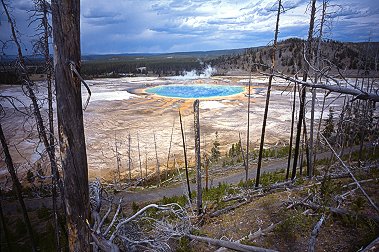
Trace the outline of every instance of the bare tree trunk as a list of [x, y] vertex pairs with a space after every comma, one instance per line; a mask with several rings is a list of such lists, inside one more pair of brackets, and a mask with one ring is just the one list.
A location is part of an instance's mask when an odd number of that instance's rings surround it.
[[154, 144], [155, 148], [156, 160], [156, 168], [158, 179], [158, 183], [159, 183], [158, 185], [160, 188], [161, 184], [160, 168], [160, 166], [158, 156], [157, 150], [157, 146], [155, 132], [154, 134]]
[[205, 188], [207, 192], [209, 188], [209, 161], [210, 163], [209, 159], [206, 154], [206, 138], [204, 132], [203, 135], [203, 160], [205, 172]]
[[137, 144], [138, 152], [139, 160], [140, 176], [141, 180], [143, 177], [142, 168], [141, 155], [140, 148], [139, 135], [137, 131]]
[[246, 167], [246, 162], [243, 148], [241, 138], [241, 134], [239, 131], [239, 137], [240, 147], [241, 155], [243, 162], [245, 169]]
[[289, 176], [290, 167], [292, 156], [293, 135], [294, 127], [295, 116], [296, 104], [296, 95], [297, 97], [296, 90], [297, 84], [295, 83], [294, 87], [294, 91], [292, 111], [291, 128], [290, 138], [289, 149], [288, 160], [286, 174], [286, 180], [288, 180]]
[[147, 178], [148, 174], [148, 164], [147, 151], [145, 153], [145, 178]]
[[219, 247], [223, 247], [231, 249], [236, 251], [249, 252], [275, 252], [275, 250], [267, 249], [259, 247], [251, 246], [235, 242], [228, 241], [224, 240], [220, 240], [202, 236], [197, 236], [195, 235], [189, 234], [187, 235], [190, 239], [199, 241]]
[[325, 217], [323, 214], [320, 219], [316, 224], [313, 229], [311, 235], [311, 237], [308, 244], [308, 251], [310, 252], [314, 252], [315, 250], [316, 240], [322, 225], [324, 221]]
[[249, 136], [250, 130], [250, 109], [251, 91], [251, 71], [250, 74], [248, 88], [248, 102], [247, 119], [247, 132], [246, 153], [245, 171], [245, 178], [246, 182], [248, 181], [248, 177], [249, 161], [249, 140], [250, 134]]
[[[319, 120], [317, 132], [316, 139], [316, 144], [320, 143], [319, 142], [320, 137], [320, 133], [322, 121], [324, 110], [326, 99], [326, 95], [324, 95], [323, 102], [322, 106], [321, 113]], [[314, 150], [313, 160], [313, 164], [315, 164], [317, 156], [317, 152], [315, 151]], [[313, 172], [314, 174], [314, 169]]]
[[321, 83], [316, 83], [316, 84], [312, 81], [308, 81], [310, 82], [299, 80], [299, 79], [284, 75], [279, 72], [275, 71], [275, 74], [261, 72], [263, 73], [260, 74], [267, 76], [273, 75], [275, 77], [285, 80], [297, 83], [303, 86], [304, 87], [308, 87], [322, 89], [327, 90], [331, 92], [335, 92], [341, 94], [346, 94], [353, 95], [355, 100], [370, 100], [374, 102], [379, 102], [379, 95], [374, 92], [372, 93], [368, 93], [359, 89], [355, 88], [345, 87], [342, 85], [346, 84], [335, 79], [333, 79], [333, 81], [336, 85], [325, 84]]
[[[8, 228], [6, 222], [5, 224], [5, 220], [2, 208], [2, 204], [3, 200], [2, 195], [2, 191], [0, 187], [0, 219], [4, 232], [5, 239], [7, 251], [13, 251], [13, 247], [11, 241]], [[0, 249], [4, 246], [0, 245]]]
[[115, 149], [116, 165], [118, 179], [117, 180], [116, 182], [115, 180], [115, 184], [119, 185], [121, 181], [120, 168], [120, 160], [118, 148], [117, 137], [115, 132], [114, 142], [115, 146]]
[[131, 138], [130, 133], [129, 131], [128, 138], [128, 163], [129, 179], [130, 184], [132, 179], [131, 174]]
[[[52, 128], [50, 135], [50, 144], [46, 133], [46, 129], [42, 118], [34, 91], [32, 87], [32, 83], [29, 78], [22, 53], [21, 47], [16, 34], [16, 29], [13, 21], [9, 14], [7, 5], [1, 0], [2, 4], [8, 20], [11, 30], [13, 40], [16, 45], [20, 68], [21, 76], [24, 83], [26, 87], [28, 93], [27, 95], [31, 100], [33, 108], [33, 112], [36, 120], [39, 137], [43, 143], [45, 148], [47, 151], [49, 159], [51, 165], [51, 169], [53, 177], [53, 206], [55, 221], [55, 228], [56, 236], [59, 236], [59, 232], [57, 222], [56, 192], [54, 181], [58, 181], [59, 176], [55, 157], [54, 140], [54, 131], [52, 121], [50, 117], [52, 117], [52, 106], [50, 103], [53, 97], [49, 96], [49, 114], [50, 125]], [[44, 9], [44, 14], [43, 25], [47, 30], [46, 26], [48, 26], [45, 8]], [[57, 249], [59, 249], [59, 237], [56, 237], [56, 241]], [[48, 43], [48, 35], [49, 34], [45, 33], [44, 41], [47, 39], [47, 45]], [[51, 87], [51, 74], [50, 76], [50, 89]], [[44, 1], [44, 7], [46, 4]], [[46, 49], [45, 52], [46, 55]]]
[[55, 235], [55, 242], [56, 250], [59, 251], [61, 250], [60, 245], [59, 224], [58, 220], [57, 197], [57, 183], [61, 190], [62, 201], [64, 206], [63, 185], [59, 178], [59, 174], [56, 163], [55, 148], [54, 122], [53, 105], [52, 73], [52, 64], [50, 55], [49, 44], [49, 39], [51, 35], [49, 22], [48, 18], [50, 7], [46, 0], [38, 0], [34, 1], [35, 11], [40, 14], [37, 16], [41, 23], [39, 26], [41, 29], [41, 35], [40, 40], [36, 42], [37, 50], [39, 49], [42, 54], [43, 54], [45, 62], [45, 69], [47, 86], [48, 104], [48, 120], [49, 128], [47, 132], [46, 132], [49, 136], [49, 146], [47, 151], [51, 153], [51, 156], [54, 161], [52, 162], [50, 161], [51, 166], [52, 182], [52, 200], [54, 221]]
[[194, 122], [195, 142], [195, 159], [197, 175], [197, 209], [198, 215], [202, 214], [202, 193], [201, 172], [201, 167], [200, 146], [200, 132], [199, 111], [199, 100], [195, 100], [194, 105], [193, 103], [194, 109]]
[[[315, 107], [316, 93], [316, 89], [312, 87], [312, 93], [311, 114], [310, 130], [309, 149], [309, 158], [308, 177], [310, 178], [315, 175], [314, 174], [314, 161], [313, 161], [316, 154], [314, 149], [315, 147], [313, 136], [314, 136], [314, 113]], [[318, 70], [320, 69], [321, 45], [323, 34], [323, 28], [325, 20], [327, 1], [323, 0], [322, 11], [322, 15], [320, 23], [320, 27], [317, 46], [316, 57], [316, 69]], [[319, 76], [317, 70], [315, 73], [315, 83], [318, 83], [319, 79]]]
[[368, 115], [368, 102], [366, 101], [362, 101], [362, 115], [365, 115], [365, 117], [362, 121], [360, 127], [359, 125], [360, 130], [359, 137], [360, 141], [359, 144], [358, 163], [358, 168], [360, 168], [363, 162], [364, 156], [363, 158], [363, 153], [364, 141], [366, 133], [367, 126], [369, 123], [367, 119]]
[[273, 47], [271, 50], [271, 71], [270, 69], [271, 74], [269, 77], [269, 81], [267, 91], [265, 108], [261, 134], [260, 145], [258, 160], [256, 179], [255, 187], [259, 187], [260, 176], [260, 172], [262, 164], [263, 151], [265, 135], [266, 126], [268, 113], [270, 98], [271, 89], [273, 76], [275, 65], [275, 57], [277, 46], [277, 41], [279, 30], [279, 25], [280, 15], [282, 7], [281, 0], [279, 0], [278, 5], [277, 17], [275, 30]]
[[309, 149], [309, 155], [307, 160], [309, 165], [307, 168], [307, 174], [308, 178], [311, 178], [313, 176], [314, 172], [313, 162], [314, 144], [313, 138], [314, 134], [314, 114], [316, 95], [316, 89], [314, 88], [312, 88], [311, 116], [310, 126]]
[[166, 174], [165, 178], [167, 181], [167, 174], [169, 167], [169, 161], [171, 152], [171, 148], [172, 144], [173, 134], [175, 122], [175, 118], [174, 118], [171, 132], [170, 141], [168, 153], [166, 167], [166, 171], [165, 175]]
[[[306, 157], [307, 173], [309, 173], [310, 160], [311, 160], [310, 156], [309, 147], [308, 137], [307, 130], [305, 114], [304, 113], [303, 122], [303, 140], [305, 148]], [[302, 173], [301, 174], [302, 176]]]
[[207, 192], [209, 188], [209, 159], [205, 156], [204, 157], [205, 174], [205, 188]]
[[304, 133], [303, 136], [302, 134], [303, 138], [301, 142], [300, 158], [299, 167], [299, 174], [301, 177], [303, 169], [304, 150]]
[[88, 170], [83, 119], [81, 89], [81, 84], [79, 76], [74, 75], [73, 70], [80, 71], [80, 0], [52, 0], [53, 38], [54, 36], [56, 89], [57, 95], [57, 107], [60, 149], [64, 174], [65, 200], [67, 212], [67, 218], [69, 249], [71, 251], [90, 251], [90, 233], [87, 222], [90, 218], [88, 175]]
[[188, 166], [187, 156], [186, 149], [185, 139], [182, 120], [180, 109], [179, 111], [179, 114], [181, 130], [182, 137], [183, 149], [184, 155], [185, 169], [187, 185], [188, 193], [189, 198], [192, 203], [192, 199], [190, 185], [189, 179]]
[[[297, 127], [297, 131], [295, 147], [294, 158], [292, 174], [291, 179], [294, 179], [296, 175], [297, 159], [298, 159], [300, 143], [301, 132], [301, 128], [303, 121], [305, 106], [306, 90], [306, 86], [301, 87], [301, 94], [300, 105], [298, 122]], [[315, 19], [316, 5], [316, 0], [312, 0], [310, 23], [308, 34], [308, 38], [307, 42], [306, 51], [307, 60], [310, 62], [311, 51], [311, 47], [313, 38], [314, 23]], [[309, 65], [305, 63], [305, 69], [303, 73], [303, 82], [306, 82], [308, 77]], [[307, 157], [307, 161], [311, 158]]]
[[0, 124], [0, 138], [3, 149], [3, 151], [5, 158], [5, 162], [7, 166], [8, 170], [9, 174], [10, 173], [14, 188], [15, 188], [16, 194], [20, 204], [24, 220], [28, 234], [30, 238], [31, 245], [32, 251], [37, 251], [37, 248], [30, 220], [27, 211], [23, 198], [22, 193], [22, 188], [16, 173], [10, 153], [6, 142], [1, 123]]

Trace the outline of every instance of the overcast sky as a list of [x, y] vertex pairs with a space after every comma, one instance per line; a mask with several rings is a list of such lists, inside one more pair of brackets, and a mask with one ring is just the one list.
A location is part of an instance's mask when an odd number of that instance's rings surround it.
[[[213, 50], [239, 48], [266, 45], [273, 39], [276, 17], [276, 0], [138, 0], [81, 0], [81, 36], [82, 54], [133, 53], [139, 52], [150, 53]], [[330, 0], [328, 27], [325, 37], [337, 40], [354, 42], [371, 40], [379, 42], [379, 0]], [[281, 17], [279, 39], [283, 40], [289, 37], [306, 38], [309, 20], [308, 0], [283, 0], [283, 4], [286, 11]], [[32, 0], [8, 0], [13, 7], [12, 14], [16, 20], [18, 29], [23, 43], [24, 50], [31, 53], [31, 42], [34, 31], [33, 25], [28, 27], [29, 20], [27, 10], [32, 9]], [[10, 37], [9, 25], [1, 7], [0, 40], [7, 41]], [[15, 54], [14, 47], [8, 43], [5, 50], [6, 54]], [[320, 0], [316, 4], [320, 7]]]

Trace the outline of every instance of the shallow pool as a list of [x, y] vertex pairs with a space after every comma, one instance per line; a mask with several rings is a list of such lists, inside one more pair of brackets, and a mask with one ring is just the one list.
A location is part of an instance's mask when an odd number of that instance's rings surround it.
[[244, 91], [244, 87], [240, 86], [235, 86], [213, 85], [199, 84], [197, 85], [164, 85], [146, 89], [146, 92], [149, 93], [156, 94], [161, 96], [177, 98], [206, 98], [224, 96], [228, 96], [238, 94]]

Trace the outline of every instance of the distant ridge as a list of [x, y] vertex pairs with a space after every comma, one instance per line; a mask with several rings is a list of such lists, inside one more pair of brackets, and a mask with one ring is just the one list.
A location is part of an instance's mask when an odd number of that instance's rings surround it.
[[163, 53], [132, 53], [110, 54], [94, 54], [82, 55], [82, 60], [99, 60], [99, 59], [103, 60], [115, 58], [122, 59], [122, 58], [141, 57], [196, 57], [201, 58], [216, 57], [224, 55], [230, 55], [243, 53], [247, 48], [242, 48], [240, 49], [226, 49], [222, 50], [200, 51], [181, 52]]

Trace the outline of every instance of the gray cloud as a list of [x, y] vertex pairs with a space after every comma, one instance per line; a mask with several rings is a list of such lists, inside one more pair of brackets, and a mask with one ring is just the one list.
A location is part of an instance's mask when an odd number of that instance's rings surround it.
[[[169, 52], [181, 50], [204, 50], [234, 48], [264, 45], [272, 40], [276, 13], [276, 0], [207, 0], [168, 0], [164, 1], [152, 0], [114, 0], [110, 1], [98, 0], [81, 0], [81, 36], [82, 52], [87, 54], [94, 53], [151, 52]], [[333, 0], [330, 4], [342, 6], [330, 8], [330, 17], [334, 21], [327, 23], [332, 25], [331, 32], [327, 34], [330, 38], [343, 40], [360, 41], [365, 40], [370, 32], [372, 40], [379, 41], [379, 36], [375, 28], [379, 22], [379, 1], [361, 0]], [[305, 38], [307, 33], [309, 16], [307, 11], [308, 0], [284, 0], [283, 4], [286, 12], [282, 14], [280, 22], [280, 38], [295, 37]], [[31, 8], [31, 0], [12, 0], [13, 12], [25, 48], [31, 49], [31, 37], [34, 33], [34, 27], [28, 27], [28, 15], [26, 10]], [[1, 14], [0, 39], [4, 41], [9, 38], [10, 32], [5, 17]], [[14, 52], [14, 48], [9, 47], [8, 52]]]

